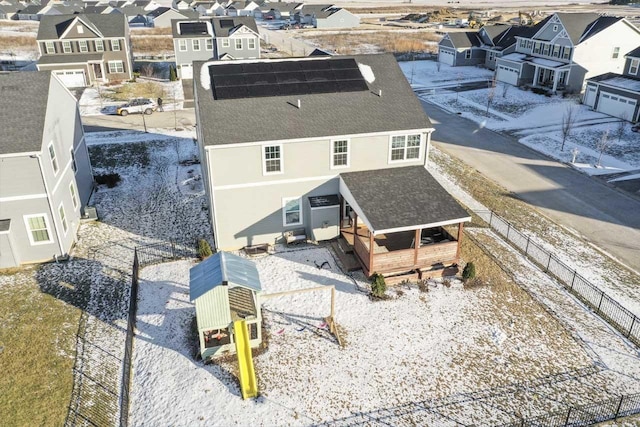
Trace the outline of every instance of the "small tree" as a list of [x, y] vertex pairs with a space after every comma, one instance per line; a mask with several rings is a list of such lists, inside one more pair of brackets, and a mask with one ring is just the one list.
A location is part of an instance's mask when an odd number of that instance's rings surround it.
[[176, 81], [178, 80], [177, 75], [176, 68], [172, 65], [170, 65], [169, 72], [169, 78], [171, 82]]
[[576, 105], [572, 104], [567, 106], [562, 119], [562, 128], [561, 126], [562, 140], [561, 150], [563, 152], [566, 140], [570, 134], [575, 124], [577, 117], [578, 113]]
[[374, 273], [372, 277], [371, 292], [373, 296], [379, 298], [383, 297], [387, 289], [386, 283], [384, 277], [380, 274]]
[[609, 138], [609, 130], [606, 130], [603, 134], [598, 142], [596, 143], [596, 147], [599, 152], [599, 155], [597, 163], [597, 167], [601, 167], [601, 160], [603, 155], [609, 146], [610, 146], [611, 142]]
[[496, 88], [495, 81], [493, 79], [489, 81], [489, 83], [487, 95], [487, 105], [486, 114], [488, 117], [489, 113], [489, 109], [495, 97]]
[[621, 139], [624, 135], [626, 129], [627, 119], [626, 115], [623, 114], [620, 121], [617, 124], [613, 132], [613, 136], [617, 139], [617, 143], [620, 144]]
[[208, 241], [204, 239], [200, 239], [198, 242], [198, 255], [201, 260], [203, 260], [208, 257], [212, 255], [212, 250]]
[[506, 96], [508, 92], [511, 85], [506, 83], [503, 83], [502, 86], [502, 98], [506, 98]]
[[475, 278], [476, 277], [476, 273], [475, 266], [473, 262], [468, 262], [465, 266], [462, 273], [462, 277], [465, 282], [466, 282]]
[[438, 56], [436, 59], [436, 69], [439, 73], [440, 72], [441, 66], [441, 61], [440, 63]]

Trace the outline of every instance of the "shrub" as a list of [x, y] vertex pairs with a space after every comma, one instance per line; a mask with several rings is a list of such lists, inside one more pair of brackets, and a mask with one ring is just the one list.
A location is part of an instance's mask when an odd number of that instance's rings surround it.
[[421, 292], [428, 292], [428, 284], [427, 280], [421, 280], [419, 281], [418, 282], [418, 287]]
[[169, 78], [171, 82], [176, 81], [178, 80], [177, 75], [176, 68], [172, 65], [170, 65], [169, 70]]
[[466, 282], [475, 278], [476, 277], [476, 273], [475, 266], [473, 262], [468, 262], [465, 266], [462, 273], [462, 277], [465, 282]]
[[374, 297], [381, 298], [383, 297], [385, 293], [387, 288], [384, 276], [375, 272], [372, 277], [371, 292]]
[[212, 255], [212, 250], [210, 245], [207, 240], [201, 238], [198, 242], [198, 255], [201, 260], [202, 260]]
[[108, 174], [104, 174], [96, 175], [94, 177], [95, 182], [100, 185], [105, 185], [109, 188], [114, 188], [121, 180], [121, 176], [117, 173], [112, 173]]

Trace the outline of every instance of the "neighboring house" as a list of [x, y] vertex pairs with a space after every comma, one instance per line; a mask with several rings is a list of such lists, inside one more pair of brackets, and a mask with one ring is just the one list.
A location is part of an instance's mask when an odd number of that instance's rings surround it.
[[192, 3], [196, 2], [194, 1], [196, 0], [173, 0], [172, 4], [172, 8], [174, 9], [183, 10], [188, 10], [192, 9]]
[[586, 88], [583, 99], [583, 103], [597, 111], [616, 117], [633, 122], [638, 122], [640, 118], [640, 46], [625, 55], [626, 61], [622, 74], [612, 73], [607, 73], [588, 79]]
[[296, 10], [300, 10], [303, 6], [303, 3], [289, 2], [269, 2], [262, 5], [254, 11], [254, 17], [257, 19], [290, 19], [294, 15]]
[[21, 6], [20, 4], [20, 6], [13, 4], [0, 4], [0, 19], [4, 20], [8, 20], [15, 19], [18, 17], [16, 15]]
[[190, 10], [178, 10], [166, 7], [160, 7], [146, 14], [148, 25], [149, 26], [160, 28], [168, 28], [172, 26], [171, 21], [175, 19], [198, 19], [200, 14], [196, 11]]
[[41, 55], [37, 64], [38, 70], [52, 70], [69, 87], [82, 87], [91, 85], [96, 82], [130, 80], [132, 76], [132, 58], [128, 23], [126, 17], [121, 14], [72, 15], [44, 16], [40, 23], [37, 38], [38, 47]]
[[485, 51], [481, 48], [482, 42], [477, 31], [467, 31], [463, 32], [450, 32], [445, 34], [439, 43], [438, 61], [444, 64], [452, 66], [468, 66], [482, 64], [485, 60]]
[[198, 2], [193, 5], [195, 10], [201, 15], [206, 16], [221, 16], [225, 14], [225, 8], [218, 2]]
[[556, 13], [535, 26], [536, 32], [528, 36], [515, 36], [518, 41], [514, 52], [497, 59], [496, 66], [496, 80], [513, 85], [526, 85], [545, 88], [551, 91], [563, 90], [575, 92], [582, 92], [586, 79], [609, 72], [622, 73], [625, 63], [624, 53], [632, 50], [640, 44], [640, 30], [625, 19], [620, 17], [603, 16], [591, 13]]
[[178, 77], [182, 79], [189, 79], [193, 78], [193, 73], [192, 62], [198, 60], [208, 60], [214, 57], [214, 41], [213, 28], [211, 20], [201, 20], [172, 20], [172, 30], [176, 64]]
[[232, 1], [227, 5], [226, 10], [226, 15], [231, 17], [242, 16], [254, 16], [254, 11], [258, 10], [259, 6], [256, 2], [252, 1]]
[[485, 53], [485, 59], [484, 64], [488, 69], [495, 70], [497, 59], [503, 56], [514, 52], [516, 47], [517, 37], [527, 37], [536, 31], [536, 27], [528, 26], [519, 26], [501, 25], [486, 25], [477, 32], [482, 42], [480, 47]]
[[28, 6], [20, 9], [17, 13], [17, 19], [21, 20], [40, 21], [42, 14], [41, 16], [40, 12], [43, 8], [43, 7], [39, 5], [32, 4]]
[[470, 217], [425, 169], [432, 125], [393, 56], [385, 54], [245, 61], [240, 64], [215, 61], [194, 63], [194, 84], [197, 131], [203, 177], [217, 249], [222, 250], [308, 238], [319, 241], [350, 234], [352, 246], [366, 274], [401, 272], [457, 262], [462, 226], [458, 227], [457, 237], [443, 231], [442, 226], [462, 223]]
[[88, 202], [93, 186], [92, 172], [76, 99], [50, 71], [0, 74], [0, 108], [3, 112], [3, 131], [0, 135], [0, 269], [27, 263], [47, 261], [67, 255], [75, 242], [82, 211]]
[[295, 11], [294, 16], [294, 20], [300, 24], [305, 25], [312, 25], [317, 28], [353, 28], [359, 26], [360, 20], [357, 16], [349, 12], [345, 9], [331, 5], [305, 5], [300, 9]]
[[227, 59], [256, 59], [260, 57], [260, 37], [254, 17], [242, 16], [244, 17], [219, 17], [211, 18], [214, 38], [214, 53], [213, 58], [222, 60]]

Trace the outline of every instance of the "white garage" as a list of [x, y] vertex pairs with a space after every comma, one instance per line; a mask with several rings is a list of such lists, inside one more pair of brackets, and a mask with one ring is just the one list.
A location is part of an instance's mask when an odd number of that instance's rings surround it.
[[84, 70], [80, 69], [81, 70], [74, 70], [54, 71], [53, 73], [57, 75], [65, 86], [70, 88], [81, 87], [86, 87], [86, 81], [85, 74]]
[[179, 73], [179, 77], [182, 79], [192, 79], [193, 77], [193, 69], [192, 64], [180, 64]]
[[595, 87], [591, 86], [587, 86], [584, 97], [583, 102], [586, 105], [593, 108], [595, 102], [597, 89]]
[[499, 64], [496, 68], [496, 80], [516, 86], [518, 85], [519, 72], [518, 69], [510, 68]]
[[455, 51], [447, 49], [440, 48], [439, 50], [438, 61], [444, 64], [452, 66], [454, 65], [455, 57]]
[[625, 119], [631, 121], [633, 118], [636, 104], [636, 100], [604, 92], [601, 91], [596, 110], [603, 113], [616, 117]]

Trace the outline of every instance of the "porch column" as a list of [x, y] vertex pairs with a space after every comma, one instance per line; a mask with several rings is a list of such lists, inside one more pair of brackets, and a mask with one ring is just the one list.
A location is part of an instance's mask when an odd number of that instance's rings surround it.
[[539, 77], [540, 69], [538, 66], [534, 66], [535, 68], [533, 83], [534, 86], [536, 86], [538, 85], [538, 81]]
[[458, 227], [457, 244], [456, 258], [459, 262], [461, 251], [461, 244], [463, 233], [463, 229], [464, 223], [460, 222]]
[[354, 247], [355, 245], [355, 240], [357, 237], [357, 219], [358, 217], [356, 212], [354, 211], [353, 210], [354, 218], [353, 228], [354, 240]]
[[555, 93], [557, 89], [559, 78], [559, 76], [561, 72], [558, 72], [558, 70], [555, 70], [553, 71], [554, 75], [552, 92]]
[[343, 197], [341, 195], [340, 197], [340, 207], [338, 215], [339, 217], [339, 230], [342, 230], [344, 226], [343, 222], [344, 220], [343, 214], [344, 216], [345, 201]]
[[414, 266], [418, 266], [418, 258], [420, 243], [421, 233], [421, 229], [417, 229], [415, 230], [414, 257]]
[[374, 267], [373, 260], [374, 262], [374, 236], [372, 230], [369, 230], [369, 267], [368, 265], [369, 274], [372, 274]]

